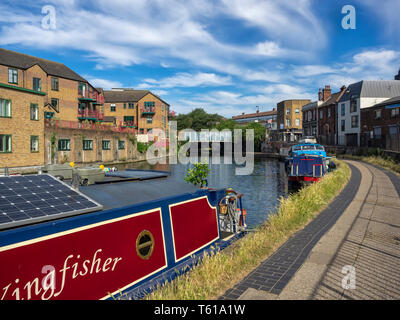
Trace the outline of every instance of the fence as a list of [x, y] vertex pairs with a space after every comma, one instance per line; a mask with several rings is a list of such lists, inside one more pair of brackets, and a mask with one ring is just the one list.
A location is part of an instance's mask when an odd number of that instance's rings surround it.
[[89, 123], [73, 121], [59, 120], [49, 119], [45, 119], [45, 127], [52, 128], [65, 128], [69, 129], [90, 130], [97, 130], [109, 132], [131, 133], [134, 134], [136, 133], [136, 129], [132, 128], [115, 126], [102, 124], [98, 123]]

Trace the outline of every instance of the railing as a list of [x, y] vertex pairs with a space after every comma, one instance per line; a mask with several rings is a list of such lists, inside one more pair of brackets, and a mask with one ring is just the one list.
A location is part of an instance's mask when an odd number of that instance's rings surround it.
[[155, 111], [155, 107], [143, 107], [141, 110], [142, 114], [145, 114], [154, 115]]
[[137, 126], [134, 122], [128, 121], [123, 121], [125, 122], [120, 122], [120, 125], [118, 126], [123, 127], [128, 127], [137, 128]]
[[84, 123], [76, 121], [57, 120], [53, 119], [45, 119], [45, 126], [49, 128], [61, 128], [68, 129], [91, 130], [98, 130], [108, 132], [132, 133], [135, 134], [137, 129], [133, 128], [116, 127], [99, 123]]
[[90, 120], [90, 119], [99, 120], [103, 120], [104, 118], [104, 114], [97, 110], [79, 109], [78, 110], [78, 118], [82, 118]]

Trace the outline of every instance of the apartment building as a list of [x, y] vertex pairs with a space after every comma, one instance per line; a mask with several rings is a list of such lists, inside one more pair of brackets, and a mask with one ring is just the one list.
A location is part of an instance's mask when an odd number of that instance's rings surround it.
[[373, 147], [400, 152], [400, 96], [395, 97], [369, 107], [361, 109], [361, 126], [360, 145], [363, 147]]
[[362, 80], [362, 81], [349, 85], [338, 102], [337, 126], [338, 140], [338, 145], [349, 146], [360, 146], [360, 135], [361, 131], [360, 118], [360, 110], [377, 104], [400, 95], [400, 81], [396, 80]]
[[303, 106], [311, 102], [311, 99], [293, 99], [281, 101], [277, 105], [277, 124], [280, 137], [280, 140], [285, 141], [297, 141], [302, 135], [302, 110]]
[[157, 130], [163, 130], [167, 136], [168, 134], [168, 117], [170, 112], [170, 108], [169, 104], [153, 93], [148, 90], [138, 90], [123, 88], [117, 88], [110, 90], [104, 90], [104, 96], [105, 100], [104, 107], [104, 111], [105, 121], [112, 123], [115, 126], [136, 128], [139, 134], [155, 134]]
[[337, 142], [337, 117], [338, 101], [340, 100], [346, 89], [346, 87], [342, 86], [340, 91], [335, 93], [331, 94], [332, 95], [318, 107], [318, 134], [317, 138], [319, 143], [326, 145], [335, 145]]

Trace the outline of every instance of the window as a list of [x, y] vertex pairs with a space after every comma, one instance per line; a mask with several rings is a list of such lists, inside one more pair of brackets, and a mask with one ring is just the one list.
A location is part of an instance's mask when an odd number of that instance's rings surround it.
[[93, 140], [83, 140], [83, 150], [93, 150]]
[[39, 136], [31, 136], [30, 143], [30, 151], [33, 152], [39, 152]]
[[144, 102], [144, 106], [147, 107], [154, 107], [155, 106], [155, 102], [153, 101], [150, 102], [149, 100], [148, 102]]
[[144, 134], [144, 129], [142, 128], [140, 128], [140, 134]]
[[391, 117], [395, 117], [400, 114], [399, 113], [400, 108], [395, 108], [391, 109]]
[[78, 88], [78, 94], [85, 96], [86, 94], [86, 83], [79, 83]]
[[289, 109], [291, 108], [287, 108], [286, 110], [286, 114], [289, 115], [291, 110]]
[[59, 139], [58, 142], [58, 150], [61, 151], [70, 151], [70, 139]]
[[133, 102], [129, 102], [128, 107], [130, 109], [134, 109], [134, 103]]
[[358, 123], [358, 115], [354, 116], [352, 116], [351, 119], [351, 127], [353, 128], [357, 128], [359, 126]]
[[344, 116], [345, 114], [345, 105], [343, 102], [341, 105], [341, 115]]
[[375, 139], [380, 139], [381, 137], [381, 127], [376, 127], [374, 128], [373, 129], [373, 134]]
[[148, 124], [152, 124], [152, 117], [147, 117], [147, 122]]
[[381, 117], [381, 110], [376, 110], [375, 113], [375, 119], [380, 119]]
[[12, 136], [10, 135], [6, 135], [0, 134], [0, 153], [8, 153], [12, 152]]
[[120, 150], [124, 150], [125, 148], [125, 141], [123, 140], [119, 140], [118, 143], [118, 149]]
[[44, 114], [44, 118], [47, 119], [51, 119], [55, 117], [55, 113], [53, 112], [46, 112], [45, 110]]
[[102, 149], [105, 150], [111, 150], [111, 141], [109, 140], [102, 140]]
[[115, 112], [116, 110], [116, 105], [115, 104], [111, 104], [110, 107], [110, 112]]
[[328, 112], [328, 117], [331, 117], [331, 108], [327, 108]]
[[319, 115], [320, 115], [320, 119], [323, 119], [323, 110], [320, 110]]
[[345, 130], [345, 120], [341, 120], [341, 131], [344, 132]]
[[33, 78], [33, 90], [36, 91], [41, 91], [41, 79], [39, 78]]
[[295, 125], [298, 126], [300, 125], [300, 119], [296, 118], [295, 121]]
[[350, 110], [351, 114], [352, 112], [356, 112], [357, 110], [357, 100], [353, 99], [350, 101]]
[[8, 82], [12, 84], [18, 84], [18, 70], [13, 68], [9, 68], [8, 71]]
[[51, 98], [51, 104], [56, 111], [59, 112], [59, 100], [56, 98]]
[[123, 108], [126, 109], [126, 103], [123, 103]]
[[51, 80], [51, 90], [58, 91], [59, 91], [59, 79], [54, 77], [52, 77]]
[[312, 119], [312, 112], [310, 111], [308, 111], [308, 121], [311, 121]]
[[300, 112], [299, 108], [296, 108], [295, 111], [296, 114], [299, 114]]
[[38, 111], [38, 104], [31, 104], [30, 107], [30, 120], [39, 120]]
[[286, 126], [289, 127], [290, 127], [291, 123], [290, 119], [286, 119]]
[[11, 102], [10, 100], [0, 99], [0, 117], [11, 117]]

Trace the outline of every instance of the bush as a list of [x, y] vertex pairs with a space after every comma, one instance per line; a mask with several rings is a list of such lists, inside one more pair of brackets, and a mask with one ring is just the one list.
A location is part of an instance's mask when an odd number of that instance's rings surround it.
[[204, 187], [207, 183], [207, 178], [210, 170], [209, 169], [207, 163], [200, 163], [202, 162], [196, 164], [195, 163], [193, 168], [189, 168], [187, 172], [186, 177], [184, 178], [186, 182], [194, 184], [196, 186]]

